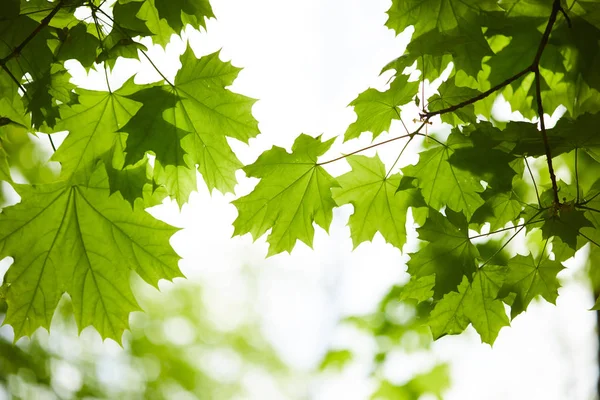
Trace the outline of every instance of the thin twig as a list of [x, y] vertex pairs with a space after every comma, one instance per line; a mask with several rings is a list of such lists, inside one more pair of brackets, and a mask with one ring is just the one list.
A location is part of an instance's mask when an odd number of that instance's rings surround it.
[[536, 89], [536, 96], [539, 120], [545, 151], [549, 172], [552, 184], [554, 201], [556, 205], [560, 204], [558, 193], [558, 187], [552, 161], [552, 156], [545, 125], [544, 116], [544, 112], [541, 94], [541, 82], [542, 78], [539, 65], [543, 52], [548, 42], [553, 26], [556, 21], [557, 15], [561, 8], [560, 4], [560, 0], [554, 0], [552, 11], [541, 40], [532, 66], [533, 72], [535, 73]]
[[558, 205], [560, 202], [558, 194], [558, 188], [555, 174], [552, 161], [552, 157], [551, 150], [548, 139], [545, 125], [544, 116], [544, 111], [542, 103], [541, 92], [541, 75], [538, 68], [535, 72], [536, 89], [537, 105], [540, 124], [540, 128], [544, 145], [547, 163], [552, 184], [554, 203]]
[[541, 222], [545, 221], [542, 219], [543, 220], [530, 221], [522, 224], [518, 224], [511, 227], [503, 228], [499, 229], [495, 231], [482, 234], [475, 235], [469, 237], [469, 240], [481, 237], [488, 236], [498, 233], [530, 225]]
[[580, 232], [579, 231], [579, 235], [583, 236], [586, 239], [590, 242], [599, 247], [600, 247], [600, 243], [599, 245], [597, 242], [590, 238], [586, 235]]
[[318, 163], [316, 164], [320, 166], [325, 165], [348, 157], [349, 156], [365, 151], [378, 146], [392, 142], [398, 140], [406, 138], [411, 138], [415, 136], [415, 135], [419, 135], [419, 131], [426, 125], [423, 122], [414, 132], [404, 135], [399, 136], [394, 138], [362, 148], [352, 152], [324, 162]]
[[[96, 13], [96, 11], [92, 8], [91, 12], [98, 37], [102, 51], [107, 54], [109, 54], [105, 46], [103, 36], [104, 36], [101, 30]], [[105, 79], [109, 93], [112, 93], [108, 75], [108, 67], [106, 61], [103, 61], [103, 67], [104, 71]]]
[[595, 208], [590, 207], [583, 205], [576, 205], [576, 207], [590, 211], [600, 213], [600, 210], [599, 210]]
[[[147, 54], [146, 52], [138, 48], [138, 50], [147, 60], [155, 70], [163, 79], [164, 81], [172, 87], [175, 88], [175, 86], [158, 68]], [[115, 23], [114, 19], [107, 14], [101, 9], [93, 5], [91, 5], [92, 8], [101, 13], [106, 17], [113, 23], [113, 27], [115, 26], [133, 42], [134, 42], [133, 38], [123, 29], [119, 25]]]
[[25, 89], [22, 85], [21, 83], [14, 75], [6, 65], [2, 64], [1, 67], [9, 76], [15, 83], [18, 87], [23, 93], [25, 96], [26, 92]]
[[56, 152], [56, 147], [50, 134], [46, 135], [48, 136], [51, 146], [54, 152]]
[[600, 195], [600, 192], [599, 192], [597, 193], [588, 199], [579, 204], [579, 203], [575, 205], [577, 206], [582, 206], [589, 203], [590, 202]]
[[458, 104], [440, 110], [434, 111], [429, 111], [420, 115], [422, 118], [426, 118], [428, 119], [436, 115], [439, 115], [455, 111], [466, 106], [474, 103], [487, 97], [505, 86], [506, 86], [526, 74], [532, 72], [532, 68], [529, 67], [513, 76], [498, 84], [486, 91], [470, 99], [464, 101]]
[[488, 264], [494, 257], [498, 254], [516, 237], [527, 225], [532, 220], [540, 214], [543, 210], [539, 210], [538, 213], [537, 213], [533, 216], [514, 233], [499, 249], [482, 264], [479, 268], [481, 268]]
[[6, 56], [0, 60], [0, 65], [5, 66], [8, 61], [20, 54], [24, 47], [45, 27], [49, 24], [52, 19], [64, 5], [65, 0], [60, 0], [57, 4], [47, 16], [43, 18], [39, 25], [16, 47]]
[[559, 9], [561, 13], [562, 13], [565, 18], [566, 21], [569, 28], [572, 28], [572, 26], [570, 18], [565, 10], [561, 7]]
[[524, 155], [523, 159], [524, 158], [525, 163], [528, 170], [533, 183], [537, 198], [538, 204], [541, 208], [542, 206], [538, 190], [537, 185], [534, 178], [533, 174], [526, 157]]
[[385, 141], [368, 146], [352, 152], [324, 162], [318, 163], [316, 164], [320, 166], [335, 162], [336, 161], [340, 160], [352, 155], [365, 151], [378, 146], [392, 142], [398, 140], [411, 137], [414, 134], [406, 134], [391, 139], [385, 140]]

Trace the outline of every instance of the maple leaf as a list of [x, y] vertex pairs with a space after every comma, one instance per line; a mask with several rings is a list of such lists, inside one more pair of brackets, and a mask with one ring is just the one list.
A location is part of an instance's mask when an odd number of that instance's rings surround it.
[[[429, 98], [427, 108], [431, 113], [455, 105], [479, 95], [479, 91], [466, 87], [460, 87], [456, 85], [455, 79], [449, 79], [441, 84], [438, 89], [438, 93]], [[441, 120], [454, 126], [466, 123], [476, 123], [476, 117], [474, 111], [474, 105], [471, 104], [454, 112], [441, 115]]]
[[75, 177], [84, 181], [88, 180], [94, 170], [98, 160], [102, 159], [106, 161], [108, 166], [112, 166], [112, 150], [121, 145], [125, 138], [118, 132], [138, 111], [143, 105], [126, 97], [133, 89], [133, 77], [119, 89], [111, 92], [78, 89], [79, 97], [79, 103], [69, 106], [60, 107], [61, 121], [57, 124], [56, 129], [69, 131], [68, 135], [52, 157], [53, 160], [61, 163], [61, 177], [66, 178]]
[[477, 210], [470, 222], [479, 224], [490, 223], [490, 232], [504, 227], [509, 222], [514, 222], [518, 220], [523, 209], [522, 201], [512, 193], [493, 193], [486, 201], [484, 205]]
[[99, 39], [87, 31], [87, 24], [83, 23], [79, 23], [65, 32], [63, 36], [59, 36], [60, 45], [59, 44], [55, 53], [57, 59], [63, 61], [73, 59], [78, 60], [85, 68], [89, 69], [94, 63], [96, 59], [96, 52], [100, 43]]
[[447, 209], [447, 218], [434, 210], [429, 210], [429, 215], [424, 225], [417, 229], [420, 239], [428, 243], [417, 252], [409, 254], [411, 258], [407, 264], [409, 273], [413, 276], [422, 277], [435, 274], [436, 282], [434, 289], [436, 297], [440, 297], [457, 287], [465, 276], [470, 276], [476, 271], [476, 260], [479, 256], [479, 252], [469, 239], [466, 221], [462, 215]]
[[495, 341], [501, 328], [510, 324], [502, 301], [497, 299], [498, 292], [502, 286], [507, 274], [506, 266], [487, 265], [478, 269], [473, 279], [463, 306], [463, 312], [480, 335], [482, 341], [491, 345]]
[[558, 289], [560, 285], [556, 277], [559, 272], [564, 269], [563, 265], [558, 261], [550, 260], [546, 254], [542, 254], [536, 261], [530, 253], [528, 256], [517, 255], [508, 261], [508, 271], [504, 285], [503, 291], [507, 290], [516, 293], [517, 296], [511, 307], [511, 318], [515, 317], [527, 308], [530, 303], [536, 296], [541, 295], [549, 302], [554, 304], [558, 295]]
[[412, 277], [410, 281], [406, 285], [402, 287], [399, 298], [400, 300], [413, 299], [418, 302], [422, 302], [430, 299], [433, 295], [433, 289], [435, 285], [435, 274], [428, 275], [418, 278]]
[[456, 291], [452, 291], [445, 294], [443, 298], [439, 301], [431, 312], [430, 316], [427, 323], [430, 327], [432, 332], [433, 338], [437, 339], [447, 334], [458, 334], [463, 332], [469, 325], [469, 320], [464, 311], [464, 304], [468, 296], [469, 288], [469, 280], [465, 275], [462, 280]]
[[445, 294], [432, 311], [428, 323], [435, 339], [447, 334], [459, 334], [471, 323], [480, 335], [483, 342], [493, 344], [501, 328], [509, 324], [502, 301], [495, 299], [506, 276], [506, 267], [487, 265], [478, 269], [474, 275], [471, 284], [466, 276], [465, 276], [456, 291]]
[[437, 210], [448, 205], [452, 210], [464, 212], [468, 220], [484, 202], [479, 193], [484, 191], [479, 179], [471, 173], [455, 166], [450, 162], [450, 158], [457, 149], [466, 145], [458, 133], [450, 137], [447, 144], [437, 146], [420, 153], [419, 163], [403, 168], [403, 173], [408, 176], [415, 177], [427, 205]]
[[546, 238], [550, 238], [556, 236], [560, 238], [562, 242], [566, 244], [574, 250], [578, 250], [582, 245], [578, 245], [577, 238], [581, 229], [587, 227], [593, 227], [593, 224], [586, 217], [583, 211], [574, 209], [572, 206], [567, 205], [562, 207], [557, 215], [547, 214], [544, 217], [544, 222], [541, 228], [543, 237]]
[[179, 32], [185, 24], [190, 24], [195, 28], [202, 27], [206, 28], [205, 19], [214, 17], [211, 5], [208, 0], [154, 0], [156, 9], [160, 17], [165, 19], [169, 25], [176, 31]]
[[178, 230], [153, 218], [145, 212], [137, 209], [132, 210], [119, 194], [110, 195], [105, 169], [101, 165], [94, 173], [87, 184], [70, 184], [63, 182], [37, 186], [19, 185], [18, 190], [22, 199], [21, 203], [4, 209], [0, 217], [2, 228], [0, 235], [0, 257], [14, 257], [14, 262], [7, 272], [3, 283], [8, 307], [5, 323], [13, 326], [16, 340], [24, 335], [31, 335], [39, 326], [48, 327], [62, 293], [68, 293], [71, 298], [77, 324], [80, 330], [89, 325], [94, 326], [102, 336], [120, 342], [123, 330], [127, 328], [129, 312], [140, 310], [129, 285], [130, 272], [134, 271], [150, 284], [157, 286], [159, 279], [170, 279], [182, 276], [177, 264], [179, 258], [169, 245], [169, 238]]
[[226, 87], [231, 85], [240, 70], [219, 60], [219, 52], [197, 59], [189, 47], [181, 58], [183, 66], [176, 76], [174, 85], [151, 85], [130, 94], [128, 98], [143, 105], [120, 131], [128, 133], [126, 146], [127, 156], [124, 163], [129, 164], [139, 161], [149, 150], [157, 156], [153, 179], [159, 185], [164, 185], [180, 206], [186, 202], [191, 192], [196, 189], [196, 165], [210, 191], [216, 189], [222, 192], [232, 192], [236, 183], [235, 172], [242, 166], [227, 142], [227, 136], [246, 142], [258, 134], [257, 121], [251, 116], [251, 108], [255, 100], [229, 91]]
[[385, 167], [377, 155], [371, 158], [363, 156], [351, 156], [346, 159], [352, 168], [351, 171], [337, 178], [340, 188], [333, 188], [333, 198], [338, 205], [349, 204], [354, 205], [354, 213], [350, 216], [349, 223], [353, 244], [355, 248], [362, 242], [372, 240], [376, 232], [380, 232], [387, 242], [401, 249], [406, 242], [406, 218], [409, 207], [425, 207], [424, 202], [417, 189], [408, 189], [396, 192], [402, 178], [400, 174], [387, 176]]
[[331, 188], [338, 185], [335, 179], [324, 170], [317, 162], [317, 157], [325, 153], [333, 143], [333, 139], [323, 142], [320, 137], [314, 138], [303, 134], [298, 137], [292, 147], [292, 153], [288, 153], [284, 148], [275, 147], [262, 154], [253, 164], [246, 166], [244, 170], [248, 176], [262, 179], [251, 193], [232, 202], [238, 210], [238, 216], [234, 222], [234, 236], [250, 233], [255, 240], [272, 228], [267, 240], [270, 245], [268, 254], [272, 255], [285, 251], [291, 252], [297, 239], [312, 247], [314, 232], [313, 221], [327, 231], [332, 218], [332, 210], [336, 204], [332, 197]]
[[373, 140], [383, 132], [389, 130], [393, 119], [400, 120], [400, 112], [398, 107], [409, 103], [417, 93], [419, 82], [408, 82], [408, 76], [398, 74], [387, 90], [383, 92], [371, 88], [362, 93], [353, 101], [349, 104], [354, 107], [357, 116], [357, 120], [348, 127], [344, 137], [345, 141], [359, 137], [362, 132], [371, 131]]
[[257, 122], [251, 113], [251, 109], [256, 100], [230, 91], [225, 88], [232, 84], [240, 70], [229, 63], [220, 61], [218, 52], [196, 59], [192, 51], [189, 47], [181, 58], [182, 66], [175, 78], [175, 89], [180, 98], [173, 113], [167, 115], [168, 121], [185, 131], [192, 133], [182, 139], [181, 146], [189, 155], [189, 164], [198, 164], [198, 169], [209, 189], [215, 188], [223, 192], [232, 192], [236, 183], [235, 171], [242, 166], [227, 142], [226, 136], [246, 143], [259, 133]]

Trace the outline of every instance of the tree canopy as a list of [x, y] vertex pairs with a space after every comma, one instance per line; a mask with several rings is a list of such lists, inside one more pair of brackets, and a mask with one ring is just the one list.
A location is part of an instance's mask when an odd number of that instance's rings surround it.
[[[348, 222], [354, 247], [379, 235], [402, 251], [414, 222], [420, 243], [407, 265], [411, 280], [396, 296], [423, 306], [421, 321], [429, 326], [434, 338], [461, 332], [471, 323], [485, 342], [492, 344], [500, 331], [538, 296], [555, 303], [564, 262], [585, 246], [592, 262], [599, 256], [600, 140], [597, 131], [600, 121], [600, 3], [596, 1], [521, 1], [393, 0], [385, 26], [399, 34], [410, 28], [413, 34], [404, 54], [382, 67], [390, 79], [386, 90], [368, 89], [350, 103], [358, 117], [340, 137], [298, 135], [290, 151], [274, 146], [248, 165], [242, 165], [227, 140], [247, 143], [261, 133], [251, 110], [256, 100], [228, 89], [241, 70], [219, 59], [219, 52], [198, 57], [189, 46], [180, 57], [181, 67], [173, 80], [156, 68], [162, 79], [151, 84], [137, 84], [133, 77], [119, 87], [90, 91], [73, 85], [64, 61], [77, 60], [85, 69], [111, 70], [119, 57], [151, 60], [141, 39], [147, 37], [163, 47], [186, 26], [205, 27], [205, 19], [214, 17], [209, 1], [106, 0], [9, 0], [0, 12], [0, 179], [10, 184], [22, 199], [18, 204], [5, 207], [0, 215], [0, 257], [15, 260], [5, 275], [0, 293], [7, 305], [5, 323], [13, 326], [16, 339], [48, 325], [64, 292], [70, 296], [79, 330], [91, 325], [104, 337], [120, 342], [130, 312], [140, 309], [128, 282], [131, 271], [151, 285], [180, 276], [177, 255], [168, 242], [177, 229], [155, 219], [144, 210], [169, 196], [182, 206], [197, 187], [197, 171], [210, 191], [235, 192], [237, 169], [259, 180], [253, 191], [231, 202], [239, 214], [234, 223], [235, 235], [268, 236], [269, 255], [292, 251], [298, 239], [311, 247], [316, 229], [329, 230], [335, 208], [350, 203], [355, 209]], [[69, 131], [50, 159], [60, 164], [60, 174], [25, 174], [28, 183], [14, 181], [15, 171], [22, 171], [15, 142], [28, 133], [47, 135], [54, 149], [53, 133]], [[387, 168], [378, 156], [368, 157], [358, 153], [394, 141], [405, 142], [397, 161], [409, 150], [420, 153], [417, 164]], [[370, 134], [374, 144], [327, 160], [324, 155], [335, 141], [347, 141]], [[506, 100], [517, 117], [507, 121], [498, 118], [493, 105]], [[376, 139], [398, 120], [407, 133], [384, 141]], [[334, 177], [327, 167], [333, 162], [348, 162], [352, 170]], [[440, 120], [450, 132], [428, 133], [429, 125]], [[527, 253], [516, 252], [515, 237], [527, 243]], [[435, 88], [435, 93], [426, 97], [425, 86]], [[560, 116], [554, 126], [547, 116]]]

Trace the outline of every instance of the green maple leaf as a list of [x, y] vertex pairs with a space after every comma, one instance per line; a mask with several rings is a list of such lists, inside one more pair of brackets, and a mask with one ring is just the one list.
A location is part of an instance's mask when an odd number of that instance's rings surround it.
[[[429, 98], [427, 107], [428, 111], [432, 112], [444, 109], [475, 97], [481, 92], [467, 87], [461, 87], [457, 86], [454, 77], [443, 82], [438, 89], [438, 93]], [[476, 123], [473, 103], [450, 113], [441, 114], [441, 120], [454, 126], [466, 123]]]
[[24, 85], [28, 95], [23, 98], [27, 107], [27, 111], [31, 112], [31, 119], [33, 124], [38, 127], [45, 125], [49, 127], [54, 127], [60, 117], [59, 112], [59, 107], [56, 100], [63, 104], [74, 104], [78, 102], [77, 94], [73, 91], [76, 87], [70, 81], [71, 75], [58, 64], [54, 64], [48, 69], [44, 75], [39, 77], [31, 82]]
[[427, 205], [437, 210], [448, 205], [452, 210], [463, 212], [469, 220], [474, 213], [484, 202], [479, 193], [484, 191], [479, 179], [474, 174], [453, 165], [450, 160], [456, 149], [471, 145], [458, 134], [450, 136], [446, 145], [440, 145], [420, 153], [418, 164], [403, 168], [403, 174], [416, 178]]
[[501, 144], [502, 133], [487, 122], [481, 122], [477, 124], [472, 124], [464, 128], [462, 133], [457, 129], [453, 129], [452, 134], [448, 141], [455, 149], [449, 160], [451, 164], [474, 175], [487, 183], [488, 188], [500, 192], [508, 192], [512, 190], [512, 181], [518, 174], [522, 175], [524, 166], [522, 160], [518, 160], [515, 155], [509, 154], [509, 147]]
[[128, 133], [126, 149], [127, 153], [126, 164], [130, 164], [142, 158], [147, 151], [152, 151], [156, 156], [157, 164], [153, 181], [166, 187], [169, 194], [175, 198], [180, 206], [186, 202], [191, 192], [196, 189], [196, 165], [209, 189], [217, 189], [224, 193], [233, 191], [236, 182], [235, 173], [242, 165], [230, 148], [226, 136], [246, 142], [258, 134], [257, 123], [250, 112], [255, 100], [229, 91], [226, 87], [230, 86], [237, 76], [239, 69], [219, 60], [219, 52], [197, 59], [189, 47], [181, 58], [183, 68], [178, 72], [173, 86], [168, 85], [152, 86], [130, 94], [129, 98], [144, 105], [121, 131]]
[[87, 24], [81, 22], [64, 33], [64, 36], [59, 36], [60, 42], [55, 53], [57, 59], [63, 61], [71, 59], [75, 59], [81, 63], [85, 68], [89, 69], [95, 62], [97, 54], [97, 49], [100, 44], [99, 39], [87, 31]]
[[165, 121], [164, 114], [167, 110], [172, 110], [180, 98], [169, 90], [169, 86], [162, 85], [146, 88], [130, 94], [128, 98], [143, 105], [119, 132], [127, 132], [125, 164], [132, 164], [143, 158], [147, 151], [151, 151], [156, 155], [156, 159], [164, 165], [179, 165], [183, 163], [183, 157], [185, 153], [181, 147], [180, 140], [187, 133], [176, 126]]
[[490, 223], [490, 232], [504, 227], [509, 222], [515, 223], [520, 217], [523, 207], [522, 203], [518, 197], [513, 193], [504, 193], [495, 193], [490, 196], [482, 207], [477, 210], [472, 219], [471, 222], [481, 224]]
[[414, 25], [415, 29], [413, 36], [415, 38], [428, 31], [435, 30], [442, 32], [455, 30], [465, 22], [477, 18], [478, 14], [484, 11], [490, 11], [499, 10], [498, 6], [494, 0], [432, 0], [428, 1], [410, 0], [393, 0], [392, 5], [387, 12], [389, 18], [385, 25], [399, 33], [400, 33], [410, 25]]
[[433, 338], [436, 339], [448, 334], [452, 335], [462, 333], [468, 327], [469, 321], [464, 312], [465, 303], [468, 297], [469, 287], [469, 280], [465, 275], [462, 280], [456, 291], [452, 291], [445, 294], [443, 298], [439, 301], [431, 312], [430, 316], [427, 323], [430, 327], [432, 332]]
[[556, 155], [553, 150], [553, 156], [568, 152], [575, 149], [582, 149], [597, 161], [600, 162], [600, 139], [597, 133], [597, 128], [600, 123], [600, 114], [587, 114], [587, 113], [574, 118], [561, 118], [557, 123], [555, 127], [547, 131], [549, 138], [554, 145], [552, 150], [556, 149]]
[[556, 215], [549, 214], [547, 213], [544, 217], [544, 222], [541, 228], [543, 237], [548, 238], [555, 236], [559, 237], [562, 242], [566, 244], [574, 250], [578, 250], [582, 245], [577, 239], [582, 228], [589, 227], [594, 227], [591, 221], [587, 219], [583, 211], [577, 210], [570, 205], [564, 205]]
[[402, 287], [399, 298], [401, 300], [413, 299], [418, 302], [422, 302], [427, 300], [431, 298], [434, 294], [433, 289], [435, 285], [435, 274], [428, 275], [418, 278], [412, 277], [406, 285]]
[[558, 295], [558, 289], [560, 285], [556, 277], [559, 272], [564, 269], [563, 265], [558, 261], [550, 260], [546, 254], [542, 254], [536, 261], [530, 253], [528, 256], [517, 255], [508, 261], [508, 273], [504, 285], [503, 291], [510, 291], [516, 293], [517, 296], [512, 305], [511, 312], [512, 319], [527, 308], [530, 303], [536, 296], [541, 295], [549, 302], [554, 304]]
[[372, 240], [376, 232], [380, 232], [387, 242], [401, 249], [406, 242], [406, 216], [409, 207], [424, 207], [425, 205], [417, 189], [408, 189], [396, 192], [401, 180], [401, 174], [387, 176], [384, 164], [377, 155], [372, 158], [364, 156], [351, 156], [346, 158], [353, 170], [337, 178], [340, 188], [333, 188], [333, 198], [338, 205], [349, 204], [354, 205], [354, 213], [350, 216], [349, 223], [353, 244], [355, 248], [362, 242]]
[[180, 207], [187, 202], [191, 193], [197, 190], [196, 170], [191, 164], [187, 155], [184, 155], [184, 165], [169, 165], [163, 166], [161, 162], [156, 159], [153, 172], [153, 180], [157, 184], [165, 187], [168, 194], [175, 199]]
[[459, 334], [471, 323], [480, 335], [483, 342], [493, 344], [501, 328], [510, 324], [502, 302], [496, 298], [506, 275], [506, 267], [488, 265], [481, 268], [474, 274], [472, 283], [469, 284], [468, 278], [464, 276], [457, 290], [446, 294], [436, 305], [431, 313], [428, 323], [431, 328], [434, 340], [446, 334]]
[[154, 0], [156, 8], [160, 17], [165, 19], [172, 28], [177, 32], [181, 31], [185, 24], [189, 23], [195, 28], [206, 27], [204, 19], [214, 17], [211, 5], [208, 0]]
[[0, 73], [0, 104], [1, 116], [10, 120], [13, 125], [18, 125], [30, 131], [31, 131], [31, 122], [30, 115], [25, 110], [25, 106], [21, 97], [18, 92], [15, 84], [11, 80], [7, 74]]
[[430, 31], [414, 39], [409, 43], [405, 52], [402, 56], [389, 63], [383, 68], [382, 72], [392, 69], [396, 70], [399, 75], [404, 71], [404, 69], [410, 67], [416, 62], [417, 69], [422, 72], [422, 78], [432, 81], [440, 76], [442, 72], [452, 60], [449, 49], [456, 45], [460, 38], [445, 36], [436, 31]]
[[[483, 58], [493, 54], [483, 34], [479, 21], [480, 16], [485, 12], [499, 10], [498, 6], [493, 1], [437, 0], [428, 1], [408, 0], [394, 0], [388, 12], [389, 18], [385, 25], [399, 33], [412, 24], [415, 29], [411, 42], [423, 41], [415, 47], [407, 49], [409, 57], [415, 60], [419, 54], [429, 57], [433, 55], [438, 57], [442, 54], [451, 54], [457, 70], [462, 70], [471, 76], [476, 77], [481, 68]], [[438, 73], [434, 75], [428, 74], [425, 60], [421, 60], [423, 65], [417, 67], [426, 74], [426, 79], [437, 78], [441, 70], [435, 61], [432, 66]]]
[[232, 202], [238, 210], [238, 216], [234, 223], [234, 236], [250, 233], [255, 240], [272, 228], [271, 232], [267, 240], [270, 245], [268, 254], [272, 255], [285, 251], [291, 252], [298, 239], [312, 247], [314, 232], [313, 221], [327, 231], [332, 219], [332, 210], [336, 205], [331, 194], [331, 188], [337, 186], [336, 180], [317, 164], [317, 157], [325, 153], [334, 141], [322, 142], [320, 137], [315, 138], [302, 134], [294, 143], [291, 155], [284, 148], [275, 147], [263, 153], [253, 164], [246, 166], [244, 170], [248, 176], [261, 179], [252, 192]]
[[[129, 165], [123, 168], [106, 167], [109, 182], [110, 192], [111, 194], [118, 191], [122, 196], [126, 200], [133, 206], [135, 203], [136, 199], [144, 197], [144, 191], [147, 186], [151, 186], [151, 182], [148, 176], [150, 167], [148, 163], [148, 159], [143, 159], [133, 165]], [[150, 204], [143, 203], [144, 205], [150, 206]]]
[[13, 326], [16, 338], [31, 334], [39, 327], [49, 328], [52, 316], [63, 293], [68, 293], [72, 299], [76, 322], [80, 330], [89, 325], [94, 326], [102, 336], [119, 342], [124, 329], [128, 327], [129, 312], [140, 310], [129, 285], [129, 274], [133, 271], [155, 287], [159, 280], [182, 276], [177, 264], [179, 258], [169, 245], [169, 238], [178, 230], [155, 219], [143, 211], [131, 208], [118, 193], [110, 196], [105, 168], [99, 167], [86, 184], [68, 184], [64, 182], [33, 186], [22, 185], [17, 188], [23, 200], [19, 204], [4, 209], [0, 217], [0, 257], [14, 257], [14, 263], [5, 274], [4, 285], [8, 307], [5, 323]]
[[391, 125], [393, 119], [400, 120], [400, 112], [399, 107], [410, 102], [417, 93], [419, 82], [408, 82], [408, 76], [401, 75], [401, 70], [394, 80], [390, 85], [389, 89], [383, 92], [371, 88], [362, 93], [354, 100], [350, 104], [354, 109], [357, 115], [357, 120], [348, 127], [344, 137], [346, 141], [355, 138], [359, 137], [362, 132], [371, 131], [373, 139], [380, 135], [383, 131], [388, 131]]
[[[178, 33], [170, 23], [161, 16], [157, 7], [155, 0], [144, 0], [136, 16], [146, 21], [146, 24], [152, 33], [152, 39], [154, 43], [159, 44], [164, 47], [170, 42], [171, 36]], [[172, 11], [176, 13], [176, 10]]]
[[[132, 78], [118, 90], [109, 92], [79, 89], [79, 104], [60, 107], [61, 119], [55, 130], [68, 130], [69, 134], [53, 156], [52, 160], [60, 162], [62, 167], [60, 176], [67, 178], [75, 176], [79, 179], [87, 181], [99, 159], [105, 160], [108, 165], [112, 167], [113, 150], [118, 146], [122, 146], [123, 134], [118, 132], [139, 110], [142, 104], [126, 97], [134, 88]], [[123, 165], [113, 165], [119, 169]]]
[[188, 155], [190, 165], [198, 164], [198, 169], [209, 189], [215, 188], [223, 192], [232, 192], [236, 183], [235, 172], [242, 166], [227, 142], [226, 136], [246, 143], [259, 133], [257, 122], [251, 114], [251, 109], [256, 100], [230, 91], [225, 88], [232, 84], [240, 70], [229, 63], [220, 61], [218, 52], [196, 59], [190, 47], [181, 57], [182, 67], [175, 79], [175, 90], [180, 99], [175, 108], [174, 112], [166, 116], [168, 122], [191, 134], [182, 138], [181, 146]]
[[436, 284], [434, 288], [435, 294], [438, 298], [456, 288], [462, 280], [463, 276], [470, 276], [476, 271], [476, 260], [479, 256], [479, 252], [469, 239], [467, 223], [463, 216], [459, 213], [455, 213], [447, 208], [446, 213], [447, 217], [431, 209], [424, 225], [417, 229], [420, 239], [428, 243], [417, 252], [409, 254], [411, 258], [407, 264], [410, 276], [422, 277], [435, 274], [436, 278]]
[[565, 55], [566, 64], [565, 66], [568, 71], [574, 71], [575, 73], [571, 80], [574, 81], [576, 76], [581, 76], [586, 83], [593, 89], [600, 90], [600, 79], [597, 72], [600, 67], [600, 29], [579, 17], [574, 17], [570, 24], [564, 23], [557, 27], [552, 36], [552, 43], [562, 50]]
[[470, 321], [481, 337], [482, 341], [489, 344], [493, 344], [501, 328], [510, 324], [505, 311], [503, 302], [497, 299], [498, 292], [502, 286], [507, 274], [507, 267], [503, 266], [487, 265], [478, 270], [474, 277], [463, 305], [463, 310], [464, 314]]

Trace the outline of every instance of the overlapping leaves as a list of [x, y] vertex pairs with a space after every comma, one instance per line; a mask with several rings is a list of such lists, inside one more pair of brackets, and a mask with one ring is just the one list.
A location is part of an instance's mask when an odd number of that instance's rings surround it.
[[[386, 25], [398, 33], [413, 25], [415, 31], [405, 53], [383, 68], [397, 70], [387, 90], [368, 89], [350, 103], [358, 117], [343, 134], [346, 141], [371, 131], [373, 139], [392, 128], [393, 121], [401, 119], [403, 106], [414, 101], [422, 111], [410, 119], [421, 120], [421, 129], [403, 136], [420, 156], [414, 164], [388, 171], [379, 157], [347, 156], [351, 170], [335, 179], [318, 160], [335, 141], [300, 134], [290, 152], [277, 146], [265, 152], [252, 164], [243, 167], [227, 141], [247, 142], [260, 132], [250, 110], [255, 100], [228, 90], [240, 71], [214, 53], [198, 59], [189, 47], [180, 58], [182, 66], [173, 80], [140, 85], [132, 78], [121, 87], [103, 91], [84, 90], [71, 85], [64, 61], [75, 58], [86, 68], [113, 68], [118, 57], [139, 58], [147, 49], [137, 38], [146, 37], [163, 46], [187, 24], [200, 28], [214, 15], [208, 1], [118, 0], [109, 12], [91, 1], [27, 2], [11, 0], [0, 11], [0, 107], [0, 178], [11, 182], [11, 155], [4, 150], [8, 129], [69, 132], [51, 160], [61, 163], [60, 176], [50, 183], [18, 187], [23, 201], [1, 213], [2, 255], [15, 258], [2, 286], [9, 305], [8, 321], [20, 336], [48, 323], [63, 291], [73, 296], [79, 326], [94, 325], [106, 337], [118, 338], [125, 327], [127, 314], [137, 308], [125, 278], [133, 270], [152, 283], [177, 276], [176, 257], [167, 242], [174, 230], [144, 214], [140, 207], [154, 204], [168, 194], [182, 206], [196, 187], [198, 171], [209, 189], [233, 193], [238, 169], [259, 180], [254, 190], [232, 202], [238, 211], [234, 233], [259, 238], [268, 232], [269, 255], [292, 250], [298, 240], [312, 246], [315, 223], [327, 231], [335, 207], [350, 204], [354, 209], [348, 224], [354, 247], [379, 235], [400, 250], [407, 241], [409, 214], [418, 226], [419, 249], [409, 255], [408, 271], [413, 277], [400, 300], [432, 303], [428, 321], [435, 338], [460, 332], [471, 323], [485, 342], [492, 343], [509, 320], [503, 308], [510, 305], [513, 319], [539, 295], [554, 303], [563, 262], [586, 244], [600, 244], [597, 172], [600, 159], [598, 136], [600, 104], [600, 31], [597, 8], [590, 2], [578, 2], [566, 10], [558, 0], [537, 2], [449, 0], [393, 0]], [[530, 122], [498, 122], [493, 105], [501, 95]], [[415, 145], [436, 117], [452, 127], [449, 136], [432, 134], [423, 151]], [[562, 104], [568, 113], [553, 128], [536, 124], [542, 114], [552, 114]], [[452, 62], [451, 74], [423, 99], [426, 83], [437, 79]], [[515, 254], [510, 245], [514, 240], [525, 240], [531, 249], [527, 256]], [[91, 20], [79, 21], [73, 14], [77, 6], [90, 6]], [[414, 64], [421, 74], [410, 82], [404, 70]], [[72, 256], [59, 265], [58, 254], [68, 251]], [[559, 181], [552, 171], [567, 170]]]

